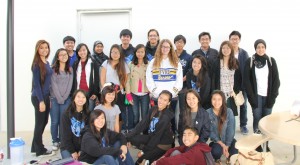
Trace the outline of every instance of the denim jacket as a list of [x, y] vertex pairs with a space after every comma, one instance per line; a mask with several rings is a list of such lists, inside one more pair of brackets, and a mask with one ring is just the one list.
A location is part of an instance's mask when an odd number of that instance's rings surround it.
[[211, 127], [210, 137], [211, 141], [216, 142], [220, 140], [227, 146], [230, 146], [234, 138], [235, 134], [235, 119], [232, 110], [229, 108], [227, 108], [227, 115], [226, 120], [223, 126], [222, 130], [221, 135], [219, 135], [218, 130], [218, 123], [219, 119], [218, 118], [214, 113], [212, 108], [211, 108], [206, 111], [209, 113], [209, 117], [211, 121]]

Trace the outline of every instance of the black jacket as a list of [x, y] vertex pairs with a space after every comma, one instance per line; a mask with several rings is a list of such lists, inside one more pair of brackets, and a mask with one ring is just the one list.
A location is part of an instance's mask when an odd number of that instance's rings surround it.
[[[69, 116], [69, 112], [67, 111], [65, 111], [62, 115], [60, 124], [61, 126], [61, 131], [60, 129], [61, 137], [61, 151], [66, 150], [70, 152], [71, 154], [75, 152], [79, 152], [80, 151], [81, 141], [81, 136], [78, 137], [73, 134], [71, 126], [72, 125], [71, 120]], [[75, 112], [73, 116], [77, 119], [75, 120], [81, 121], [82, 119], [82, 113]], [[86, 126], [87, 122], [88, 124], [88, 119], [86, 118], [84, 122]]]
[[[271, 57], [271, 64], [269, 58], [267, 58], [267, 63], [269, 70], [268, 81], [267, 100], [266, 107], [271, 109], [274, 105], [277, 97], [279, 93], [280, 82], [278, 69], [277, 66], [275, 59]], [[254, 63], [250, 69], [250, 62], [252, 57], [248, 58], [245, 64], [244, 73], [244, 84], [249, 102], [252, 108], [254, 109], [258, 107], [257, 98], [258, 97], [257, 90], [257, 82], [255, 72], [255, 67]], [[255, 60], [251, 61], [254, 62], [254, 61]]]
[[[207, 72], [204, 77], [204, 81], [202, 85], [201, 83], [200, 94], [199, 92], [200, 98], [201, 98], [200, 103], [204, 109], [207, 109], [211, 107], [210, 99], [211, 89], [211, 80]], [[193, 70], [191, 69], [186, 75], [186, 81], [187, 89], [192, 89], [192, 85], [191, 81], [195, 82], [196, 84], [197, 80], [197, 77], [193, 74]], [[197, 91], [198, 91], [198, 89], [194, 89]]]
[[209, 76], [211, 77], [212, 74], [213, 64], [217, 59], [218, 61], [218, 51], [216, 49], [210, 48], [209, 48], [206, 54], [200, 49], [195, 50], [192, 54], [192, 56], [199, 54], [205, 57], [206, 57], [208, 68]]
[[[156, 117], [161, 113], [158, 123], [155, 126], [155, 131], [151, 133], [148, 134], [149, 138], [149, 140], [147, 144], [142, 148], [139, 148], [144, 151], [148, 151], [154, 149], [158, 144], [169, 145], [167, 144], [172, 144], [174, 142], [174, 138], [173, 133], [171, 129], [171, 120], [174, 116], [173, 112], [172, 112], [168, 109], [166, 109], [161, 112], [157, 111], [155, 115]], [[138, 135], [146, 130], [148, 130], [151, 119], [152, 112], [154, 108], [158, 108], [156, 106], [152, 108], [151, 109], [146, 117], [136, 125], [136, 126], [131, 132], [126, 135], [128, 141], [131, 141], [131, 138], [134, 138], [135, 135]]]
[[[110, 155], [116, 157], [117, 157], [122, 153], [121, 149], [112, 147], [103, 147], [101, 142], [97, 139], [90, 129], [91, 128], [85, 128], [82, 132], [82, 136], [81, 149], [81, 154], [79, 158], [80, 161], [86, 162], [90, 164], [94, 163], [97, 159], [103, 155]], [[107, 129], [107, 136], [109, 140], [109, 146], [113, 146], [113, 145], [116, 141], [120, 141], [122, 145], [126, 145], [127, 142], [125, 137], [122, 133], [118, 133]]]
[[[196, 116], [194, 126], [198, 131], [198, 133], [199, 137], [198, 142], [201, 142], [206, 143], [210, 135], [210, 129], [211, 121], [210, 121], [208, 112], [204, 109], [203, 108], [199, 108], [199, 109]], [[178, 129], [179, 137], [178, 135], [178, 140], [180, 145], [183, 145], [182, 139], [184, 130], [186, 125], [184, 125], [183, 121], [184, 115], [182, 114], [180, 114], [179, 118]]]

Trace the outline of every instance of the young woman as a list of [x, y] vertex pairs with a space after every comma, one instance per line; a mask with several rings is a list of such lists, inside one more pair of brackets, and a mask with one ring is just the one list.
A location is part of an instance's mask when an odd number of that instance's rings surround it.
[[89, 50], [86, 44], [82, 43], [80, 43], [76, 48], [76, 53], [78, 56], [78, 61], [75, 62], [73, 66], [74, 74], [73, 84], [72, 91], [74, 91], [77, 89], [81, 89], [87, 92], [89, 100], [89, 110], [91, 111], [95, 108], [95, 103], [99, 90], [98, 86], [99, 82], [96, 82], [97, 78], [95, 77], [100, 74], [99, 73], [97, 69], [97, 67], [93, 62], [90, 57], [91, 55]]
[[53, 145], [52, 148], [54, 150], [58, 150], [60, 141], [60, 132], [59, 134], [61, 116], [69, 105], [71, 101], [70, 96], [73, 80], [73, 70], [69, 65], [69, 56], [66, 49], [62, 48], [61, 48], [56, 51], [54, 59], [54, 64], [52, 68], [54, 73], [52, 74], [51, 81], [50, 97], [51, 103], [51, 108], [50, 112], [51, 120], [51, 132]]
[[[173, 99], [171, 105], [172, 110], [174, 113], [177, 103], [177, 98], [178, 92], [182, 89], [183, 83], [183, 76], [182, 67], [177, 56], [170, 40], [164, 39], [159, 42], [158, 48], [155, 54], [155, 57], [149, 64], [146, 71], [146, 84], [154, 100], [156, 100], [163, 89], [167, 90], [172, 93]], [[175, 117], [172, 121], [172, 129], [174, 133], [176, 129]]]
[[96, 106], [95, 109], [100, 109], [104, 111], [105, 113], [106, 119], [107, 129], [110, 129], [111, 131], [120, 132], [119, 117], [119, 115], [121, 112], [118, 105], [116, 105], [116, 93], [114, 87], [115, 86], [111, 83], [106, 83], [105, 85], [104, 83], [104, 88], [102, 90], [101, 94], [101, 98], [100, 105]]
[[130, 72], [126, 86], [126, 97], [129, 102], [132, 106], [134, 117], [134, 125], [136, 125], [140, 120], [140, 110], [142, 119], [148, 114], [150, 98], [148, 89], [146, 85], [146, 70], [148, 65], [148, 61], [146, 56], [145, 53], [145, 46], [142, 44], [138, 44], [135, 49], [133, 59], [129, 66]]
[[212, 83], [212, 90], [216, 90], [217, 89], [222, 91], [225, 95], [227, 103], [227, 106], [232, 109], [235, 116], [239, 115], [238, 114], [238, 110], [236, 105], [234, 101], [233, 94], [237, 94], [241, 90], [242, 80], [241, 73], [239, 67], [238, 61], [235, 57], [234, 54], [234, 50], [230, 42], [228, 41], [223, 41], [220, 47], [219, 54], [219, 60], [216, 60], [213, 66]]
[[100, 80], [101, 84], [101, 88], [103, 88], [103, 86], [106, 82], [110, 82], [114, 83], [114, 84], [117, 89], [117, 104], [121, 110], [121, 114], [119, 119], [121, 120], [126, 118], [126, 114], [125, 110], [126, 108], [124, 103], [125, 99], [125, 94], [124, 89], [126, 85], [128, 75], [130, 72], [127, 64], [126, 64], [124, 55], [120, 46], [116, 44], [115, 44], [111, 46], [109, 59], [103, 62], [101, 69], [101, 75]]
[[47, 60], [49, 56], [50, 52], [50, 47], [48, 42], [44, 40], [40, 40], [36, 43], [34, 56], [31, 68], [33, 75], [32, 88], [31, 101], [34, 107], [35, 111], [35, 125], [33, 139], [31, 148], [31, 152], [36, 154], [36, 156], [50, 156], [54, 154], [53, 152], [45, 148], [42, 141], [42, 137], [43, 133], [48, 121], [50, 108], [50, 98], [49, 100], [50, 92], [52, 70]]
[[[174, 114], [168, 109], [172, 99], [172, 95], [168, 90], [164, 90], [159, 94], [157, 106], [152, 107], [148, 114], [146, 118], [139, 122], [136, 126], [131, 132], [127, 134], [127, 140], [132, 144], [141, 150], [138, 154], [138, 159], [136, 164], [139, 164], [146, 160], [150, 162], [150, 163], [159, 158], [169, 149], [171, 148], [174, 142], [173, 133], [171, 129], [171, 124], [170, 122], [173, 117], [174, 119]], [[140, 134], [146, 130], [148, 130], [148, 135], [142, 135]]]
[[192, 61], [192, 69], [188, 71], [188, 72], [186, 75], [186, 79], [187, 89], [192, 89], [196, 90], [199, 94], [201, 99], [200, 102], [200, 103], [204, 109], [207, 109], [211, 107], [210, 102], [211, 85], [211, 81], [207, 67], [207, 62], [205, 57], [199, 54], [197, 54], [193, 56]]
[[216, 163], [220, 163], [220, 159], [223, 154], [227, 159], [227, 163], [229, 160], [231, 155], [235, 154], [238, 152], [236, 148], [235, 147], [236, 140], [234, 139], [235, 133], [235, 121], [233, 113], [231, 109], [226, 107], [226, 98], [223, 92], [219, 90], [216, 90], [212, 92], [212, 96], [211, 100], [212, 108], [208, 109], [207, 112], [209, 113], [209, 117], [211, 121], [211, 126], [210, 139], [212, 142], [208, 145], [212, 148], [211, 152], [216, 162]]
[[178, 127], [179, 133], [178, 141], [180, 145], [183, 145], [182, 138], [185, 127], [195, 127], [198, 131], [198, 133], [199, 137], [198, 142], [202, 142], [206, 143], [209, 137], [210, 133], [210, 123], [209, 116], [205, 109], [203, 109], [200, 103], [200, 97], [197, 91], [193, 90], [194, 89], [190, 89], [186, 92], [185, 99], [185, 104], [186, 106], [184, 111], [183, 114], [180, 114]]
[[[107, 129], [107, 125], [105, 112], [96, 108], [95, 110], [91, 112], [90, 117], [89, 123], [89, 127], [87, 127], [83, 130], [83, 134], [81, 146], [81, 150], [82, 152], [79, 159], [81, 161], [96, 165], [100, 164], [117, 165], [121, 164], [128, 165], [133, 165], [134, 163], [132, 158], [127, 148], [126, 143], [127, 142], [125, 137], [122, 133], [118, 133]], [[120, 142], [121, 146], [117, 148], [112, 146], [116, 145], [115, 144]]]
[[81, 136], [80, 132], [88, 122], [89, 108], [88, 110], [89, 104], [86, 92], [80, 89], [75, 91], [72, 97], [71, 102], [71, 103], [65, 112], [63, 113], [61, 121], [61, 138], [62, 138], [60, 151], [61, 149], [61, 154], [62, 158], [72, 157], [74, 160], [78, 160], [80, 153]]
[[260, 133], [258, 126], [260, 119], [272, 113], [272, 108], [274, 105], [277, 97], [279, 93], [278, 92], [280, 86], [280, 82], [278, 70], [277, 65], [275, 59], [266, 55], [266, 43], [263, 39], [259, 39], [255, 41], [254, 45], [256, 52], [253, 56], [248, 59], [245, 64], [244, 75], [244, 83], [249, 102], [252, 108], [253, 116], [253, 132]]

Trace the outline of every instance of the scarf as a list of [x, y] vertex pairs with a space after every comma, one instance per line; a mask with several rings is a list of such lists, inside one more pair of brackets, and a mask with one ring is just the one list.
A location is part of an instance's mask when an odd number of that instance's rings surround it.
[[253, 63], [255, 66], [255, 67], [260, 68], [262, 68], [266, 65], [267, 61], [268, 58], [266, 54], [265, 54], [262, 56], [261, 56], [257, 54], [255, 54], [254, 57], [255, 57]]

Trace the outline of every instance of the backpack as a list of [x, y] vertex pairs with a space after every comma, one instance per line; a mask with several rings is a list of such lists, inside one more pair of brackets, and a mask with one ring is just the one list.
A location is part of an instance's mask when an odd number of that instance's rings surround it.
[[[253, 62], [255, 58], [255, 55], [251, 55], [253, 56], [250, 58], [250, 70], [252, 68]], [[272, 67], [272, 63], [270, 55], [269, 57], [268, 55], [269, 59], [271, 65]]]

